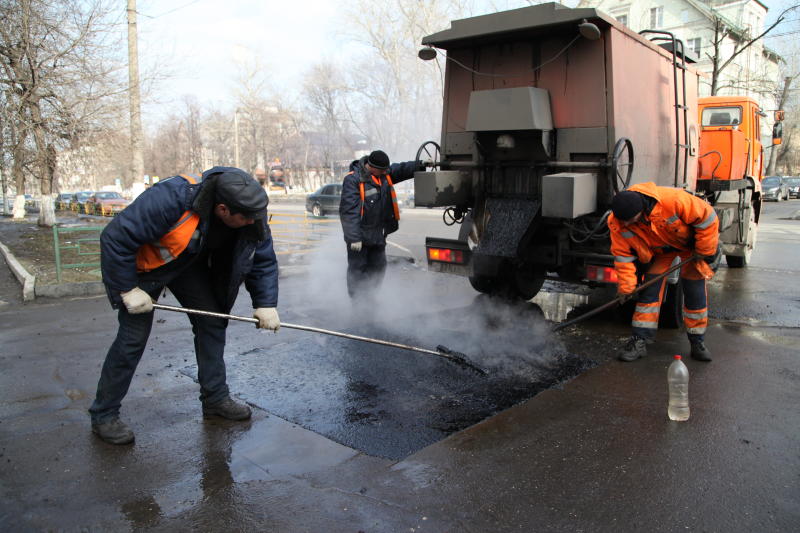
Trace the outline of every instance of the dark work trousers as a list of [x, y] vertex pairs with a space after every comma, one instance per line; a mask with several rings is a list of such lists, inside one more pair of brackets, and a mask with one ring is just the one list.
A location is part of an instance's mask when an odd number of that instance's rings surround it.
[[377, 289], [380, 285], [384, 277], [387, 263], [385, 252], [385, 245], [373, 246], [363, 246], [359, 252], [352, 251], [348, 243], [347, 248], [348, 259], [347, 280], [348, 292], [351, 298], [359, 294], [363, 295], [368, 291]]
[[[96, 398], [89, 410], [93, 422], [100, 423], [118, 416], [122, 400], [126, 394], [150, 334], [154, 313], [130, 314], [122, 304], [118, 312], [119, 330], [106, 356], [99, 381]], [[192, 327], [201, 393], [200, 398], [204, 403], [213, 404], [225, 398], [229, 393], [223, 356], [226, 339], [227, 320], [188, 314]], [[196, 261], [165, 284], [184, 307], [223, 313], [213, 294], [210, 272], [204, 262]], [[163, 280], [140, 281], [139, 287], [156, 298], [165, 285]]]

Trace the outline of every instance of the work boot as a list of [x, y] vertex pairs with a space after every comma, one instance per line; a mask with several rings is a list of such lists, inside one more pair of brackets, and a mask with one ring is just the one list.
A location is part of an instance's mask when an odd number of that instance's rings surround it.
[[700, 361], [709, 362], [712, 360], [709, 350], [705, 346], [703, 341], [696, 341], [691, 343], [691, 357], [696, 360]]
[[118, 445], [129, 444], [133, 442], [135, 438], [132, 430], [123, 422], [117, 416], [108, 421], [99, 423], [92, 422], [92, 432], [98, 436], [102, 440], [108, 443]]
[[646, 345], [646, 341], [640, 337], [633, 335], [626, 343], [623, 347], [621, 352], [618, 356], [618, 360], [625, 362], [631, 362], [647, 355]]
[[203, 417], [216, 416], [231, 420], [248, 420], [251, 416], [251, 408], [245, 404], [234, 401], [230, 396], [226, 396], [223, 400], [212, 405], [203, 404]]

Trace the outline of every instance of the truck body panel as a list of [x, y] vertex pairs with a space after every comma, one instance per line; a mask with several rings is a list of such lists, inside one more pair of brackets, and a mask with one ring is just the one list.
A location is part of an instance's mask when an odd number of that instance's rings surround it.
[[[416, 205], [448, 207], [454, 220], [463, 224], [458, 243], [445, 253], [446, 240], [432, 240], [436, 248], [428, 268], [469, 276], [473, 287], [482, 292], [507, 292], [531, 298], [548, 274], [579, 283], [598, 281], [588, 274], [613, 265], [605, 220], [614, 194], [627, 186], [648, 181], [689, 190], [717, 205], [732, 244], [726, 249], [734, 256], [754, 243], [760, 175], [763, 156], [757, 133], [759, 112], [754, 101], [735, 103], [742, 108], [741, 124], [701, 128], [697, 94], [700, 75], [680, 52], [682, 43], [666, 32], [651, 32], [651, 39], [631, 31], [612, 17], [594, 9], [572, 9], [552, 3], [451, 22], [451, 28], [424, 38], [422, 44], [447, 51], [442, 124], [440, 169], [416, 175]], [[725, 159], [719, 166], [706, 154], [710, 149]], [[710, 105], [730, 105], [731, 98], [710, 101]], [[744, 170], [750, 181], [729, 179]], [[722, 183], [720, 171], [730, 178]]]

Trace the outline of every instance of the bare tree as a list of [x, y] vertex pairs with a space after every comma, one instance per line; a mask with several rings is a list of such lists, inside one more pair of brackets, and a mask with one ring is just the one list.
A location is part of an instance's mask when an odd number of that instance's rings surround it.
[[[39, 225], [52, 225], [55, 221], [52, 198], [56, 173], [57, 149], [68, 145], [98, 125], [98, 116], [103, 113], [106, 99], [114, 96], [118, 89], [112, 85], [115, 69], [105, 61], [104, 56], [111, 27], [107, 17], [108, 11], [104, 1], [61, 0], [55, 3], [38, 0], [1, 0], [0, 7], [3, 23], [0, 27], [0, 81], [12, 96], [12, 126], [15, 131], [15, 142], [11, 149], [13, 161], [13, 173], [18, 195], [24, 193], [26, 173], [34, 175], [42, 195]], [[15, 217], [24, 216], [23, 199], [18, 196], [14, 213]]]
[[[784, 10], [770, 26], [757, 36], [752, 36], [748, 30], [744, 30], [731, 23], [710, 6], [711, 25], [714, 33], [712, 40], [712, 51], [706, 54], [712, 64], [711, 73], [711, 85], [710, 94], [715, 96], [720, 88], [722, 72], [732, 64], [735, 59], [757, 42], [762, 39], [776, 27], [785, 20], [786, 13], [800, 6], [795, 5]], [[733, 52], [726, 57], [722, 54], [723, 44], [726, 39], [731, 39], [734, 44]]]
[[438, 136], [440, 127], [442, 94], [440, 60], [425, 62], [418, 59], [417, 54], [422, 38], [426, 35], [443, 29], [447, 21], [464, 15], [464, 10], [470, 7], [468, 3], [437, 0], [421, 3], [410, 3], [397, 0], [382, 2], [358, 0], [347, 16], [354, 30], [352, 38], [367, 44], [373, 53], [353, 68], [348, 69], [350, 92], [346, 107], [348, 117], [364, 129], [375, 147], [379, 146], [391, 153], [409, 157], [423, 141]]

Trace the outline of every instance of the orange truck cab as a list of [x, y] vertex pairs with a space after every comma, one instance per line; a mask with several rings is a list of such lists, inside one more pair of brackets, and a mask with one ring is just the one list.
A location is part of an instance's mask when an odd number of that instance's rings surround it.
[[[698, 99], [699, 124], [700, 128], [697, 185], [697, 191], [703, 194], [715, 208], [720, 220], [720, 241], [729, 266], [742, 267], [748, 264], [755, 244], [761, 205], [761, 182], [764, 172], [764, 148], [761, 142], [761, 121], [766, 115], [754, 99], [746, 96], [712, 96]], [[773, 131], [773, 144], [780, 144], [782, 112], [776, 112], [776, 126]]]
[[760, 182], [763, 177], [764, 148], [760, 140], [761, 118], [766, 116], [753, 98], [742, 96], [712, 96], [698, 99], [699, 119], [701, 129], [699, 145], [700, 152], [698, 181], [721, 180], [731, 181], [751, 179], [757, 191], [760, 191]]

